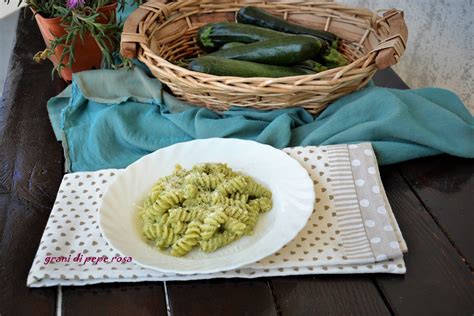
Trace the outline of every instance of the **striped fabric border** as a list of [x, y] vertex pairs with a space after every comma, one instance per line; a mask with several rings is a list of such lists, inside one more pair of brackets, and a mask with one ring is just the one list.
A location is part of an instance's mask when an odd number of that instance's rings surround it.
[[349, 259], [362, 259], [376, 261], [365, 230], [360, 209], [353, 177], [349, 153], [347, 145], [336, 145], [327, 147], [332, 190], [334, 194], [334, 204], [337, 216], [337, 220], [342, 239], [345, 256]]
[[364, 223], [368, 239], [371, 243], [371, 247], [374, 255], [377, 261], [385, 260], [387, 258], [396, 258], [402, 256], [402, 251], [406, 250], [406, 246], [398, 226], [395, 220], [382, 183], [379, 173], [375, 154], [370, 143], [360, 143], [347, 146], [350, 160], [352, 172], [356, 185], [356, 193], [360, 202], [361, 215]]

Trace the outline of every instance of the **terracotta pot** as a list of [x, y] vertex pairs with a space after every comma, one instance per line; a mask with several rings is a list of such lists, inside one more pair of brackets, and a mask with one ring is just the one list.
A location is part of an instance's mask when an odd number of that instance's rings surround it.
[[[91, 35], [87, 33], [84, 37], [84, 42], [78, 37], [74, 45], [74, 55], [75, 59], [71, 68], [65, 67], [61, 69], [60, 74], [63, 79], [67, 81], [72, 81], [72, 73], [87, 70], [101, 68], [102, 54], [97, 44]], [[62, 23], [61, 18], [44, 18], [39, 14], [35, 14], [35, 18], [47, 47], [50, 47], [50, 42], [57, 36], [62, 36], [66, 34], [66, 29], [60, 24]], [[98, 10], [98, 11], [105, 14], [109, 19], [102, 17], [98, 19], [98, 22], [103, 23], [107, 23], [112, 16], [116, 14], [117, 2], [103, 7]], [[56, 68], [59, 65], [60, 57], [63, 51], [63, 47], [57, 47], [54, 54], [49, 58], [53, 63]], [[69, 57], [67, 54], [63, 62], [63, 63], [67, 65], [69, 61]]]

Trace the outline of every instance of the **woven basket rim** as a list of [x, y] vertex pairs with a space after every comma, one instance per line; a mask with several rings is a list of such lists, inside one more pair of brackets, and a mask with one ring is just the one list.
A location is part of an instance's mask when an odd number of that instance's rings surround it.
[[[284, 0], [280, 2], [267, 1], [246, 3], [238, 0], [221, 2], [185, 0], [164, 4], [157, 0], [152, 0], [142, 5], [127, 19], [122, 36], [121, 51], [123, 55], [131, 54], [146, 64], [155, 76], [170, 87], [173, 92], [180, 98], [215, 109], [226, 108], [227, 104], [242, 106], [257, 106], [263, 108], [275, 108], [301, 106], [317, 112], [330, 101], [364, 86], [377, 69], [385, 68], [397, 62], [405, 50], [407, 32], [402, 12], [391, 8], [381, 16], [376, 12], [343, 4], [331, 2]], [[240, 8], [249, 5], [260, 7], [273, 11], [284, 11], [285, 20], [290, 14], [296, 14], [291, 22], [303, 21], [305, 13], [316, 17], [310, 22], [320, 26], [325, 24], [324, 29], [334, 33], [344, 40], [342, 50], [351, 63], [317, 73], [275, 78], [271, 77], [254, 77], [220, 76], [194, 71], [173, 63], [173, 60], [179, 60], [198, 47], [189, 44], [190, 36], [202, 25], [215, 20], [211, 19], [200, 19], [197, 14], [222, 14], [222, 21], [227, 20]], [[288, 99], [288, 94], [303, 93], [307, 99], [307, 103], [300, 94], [295, 100]], [[172, 28], [165, 29], [176, 23], [180, 23], [175, 29], [183, 28], [183, 32], [173, 32]], [[226, 93], [232, 93], [236, 96], [244, 95], [246, 100], [233, 99]], [[185, 36], [185, 44], [179, 44], [182, 36]], [[155, 47], [152, 40], [158, 41]], [[205, 94], [199, 89], [206, 90]]]

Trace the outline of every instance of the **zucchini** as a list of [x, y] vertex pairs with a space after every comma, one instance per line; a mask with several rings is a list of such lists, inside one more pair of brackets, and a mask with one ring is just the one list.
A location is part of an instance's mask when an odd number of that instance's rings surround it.
[[223, 45], [220, 49], [226, 49], [238, 47], [244, 46], [246, 45], [245, 43], [235, 42], [229, 42], [231, 43], [227, 43]]
[[208, 55], [211, 56], [255, 62], [266, 64], [286, 66], [296, 64], [315, 57], [318, 55], [322, 45], [322, 41], [314, 37], [308, 36], [299, 36], [291, 35], [286, 37], [264, 40], [259, 42], [247, 44], [243, 46], [236, 47], [217, 51]]
[[327, 66], [329, 68], [334, 68], [344, 66], [348, 64], [348, 62], [344, 55], [339, 52], [334, 46], [330, 47], [325, 53], [320, 56], [319, 55], [319, 59], [323, 65]]
[[281, 18], [277, 17], [262, 9], [250, 6], [248, 7], [244, 7], [239, 10], [237, 16], [237, 22], [242, 23], [249, 24], [266, 28], [281, 32], [296, 34], [304, 34], [314, 36], [324, 40], [330, 45], [337, 40], [337, 36], [333, 33], [321, 30], [316, 30], [288, 22]]
[[328, 68], [320, 63], [313, 60], [307, 60], [295, 66], [300, 69], [304, 69], [312, 71], [315, 73], [318, 73], [327, 70]]
[[202, 49], [208, 52], [218, 50], [223, 45], [230, 42], [251, 43], [277, 37], [288, 36], [288, 34], [277, 32], [272, 30], [251, 25], [228, 22], [215, 22], [207, 24], [199, 29], [197, 36], [197, 43]]
[[299, 69], [281, 66], [268, 65], [245, 61], [229, 59], [227, 59], [220, 57], [208, 56], [205, 56], [194, 59], [189, 65], [189, 69], [195, 71], [221, 76], [253, 77], [270, 77], [274, 78], [278, 77], [297, 76], [306, 74], [306, 72]]

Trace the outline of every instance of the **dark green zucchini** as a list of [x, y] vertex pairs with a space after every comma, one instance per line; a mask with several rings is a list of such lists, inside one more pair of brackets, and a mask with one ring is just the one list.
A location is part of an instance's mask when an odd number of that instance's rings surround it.
[[220, 49], [222, 50], [224, 49], [228, 49], [232, 48], [239, 47], [247, 45], [248, 44], [237, 42], [229, 42], [231, 43], [227, 43], [223, 45]]
[[244, 7], [239, 10], [237, 16], [237, 22], [253, 25], [270, 29], [281, 32], [296, 34], [304, 34], [314, 36], [326, 40], [330, 46], [338, 37], [333, 33], [321, 30], [316, 30], [288, 22], [281, 18], [277, 17], [262, 9], [250, 6], [248, 7]]
[[321, 63], [329, 68], [334, 68], [343, 66], [347, 65], [348, 62], [344, 55], [339, 52], [334, 48], [332, 47], [323, 54], [318, 58]]
[[307, 60], [295, 66], [300, 69], [304, 69], [312, 71], [315, 73], [318, 73], [327, 70], [328, 68], [320, 63], [313, 60]]
[[208, 52], [218, 50], [223, 45], [230, 42], [251, 43], [273, 38], [285, 36], [289, 34], [278, 32], [272, 30], [251, 25], [228, 22], [216, 22], [214, 23], [209, 23], [199, 29], [197, 36], [197, 43], [202, 49]]
[[272, 77], [270, 78], [304, 75], [308, 72], [299, 69], [281, 66], [268, 65], [245, 61], [229, 59], [227, 59], [220, 57], [208, 56], [204, 56], [193, 60], [189, 65], [189, 69], [195, 71], [221, 76], [253, 77]]
[[218, 57], [241, 60], [273, 65], [279, 65], [284, 66], [293, 65], [315, 57], [319, 54], [323, 41], [311, 36], [301, 36], [291, 35], [289, 36], [265, 40], [259, 42], [247, 44], [246, 45], [217, 51], [208, 55]]

